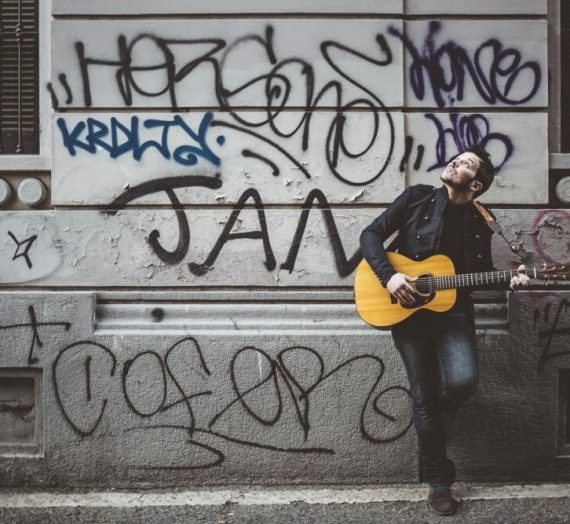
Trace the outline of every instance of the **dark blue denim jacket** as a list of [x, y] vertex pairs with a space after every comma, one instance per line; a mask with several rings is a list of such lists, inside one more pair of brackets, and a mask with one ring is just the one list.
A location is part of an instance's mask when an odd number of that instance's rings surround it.
[[[397, 244], [399, 253], [415, 260], [422, 260], [437, 253], [442, 231], [444, 209], [449, 199], [446, 187], [437, 188], [427, 185], [416, 185], [408, 188], [378, 217], [362, 232], [360, 239], [363, 255], [384, 286], [396, 272], [387, 259], [383, 244], [390, 235], [399, 230]], [[468, 211], [465, 215], [464, 234], [465, 271], [468, 273], [490, 271], [494, 270], [491, 249], [491, 239], [493, 232], [472, 203], [468, 203]]]

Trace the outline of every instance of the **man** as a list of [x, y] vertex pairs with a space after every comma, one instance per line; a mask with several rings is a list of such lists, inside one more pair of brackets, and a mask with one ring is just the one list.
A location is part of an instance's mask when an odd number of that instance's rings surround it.
[[[421, 260], [436, 254], [444, 254], [452, 259], [457, 273], [492, 271], [491, 239], [493, 232], [482, 215], [473, 204], [474, 199], [483, 194], [494, 181], [494, 168], [487, 153], [479, 146], [471, 146], [451, 161], [439, 176], [444, 185], [439, 189], [425, 185], [418, 185], [407, 188], [362, 234], [360, 240], [364, 256], [385, 288], [403, 305], [413, 304], [415, 278], [397, 272], [388, 262], [383, 244], [392, 233], [399, 231], [396, 242], [400, 253], [414, 260]], [[447, 458], [443, 412], [454, 409], [474, 393], [478, 383], [478, 370], [475, 337], [473, 304], [468, 290], [460, 287], [457, 291], [457, 301], [450, 311], [441, 314], [422, 309], [392, 328], [393, 339], [405, 365], [412, 393], [413, 415], [420, 452], [420, 479], [430, 484], [428, 503], [431, 509], [441, 515], [453, 515], [459, 503], [451, 496], [451, 486], [455, 479], [455, 465]], [[528, 285], [529, 278], [524, 274], [525, 266], [519, 266], [519, 275], [510, 281], [511, 288]]]

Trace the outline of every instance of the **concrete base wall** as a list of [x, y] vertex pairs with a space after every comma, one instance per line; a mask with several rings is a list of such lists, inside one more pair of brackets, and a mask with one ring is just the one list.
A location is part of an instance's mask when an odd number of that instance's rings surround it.
[[[408, 482], [417, 480], [417, 455], [406, 375], [389, 334], [362, 325], [346, 295], [339, 291], [332, 301], [313, 300], [301, 303], [292, 295], [258, 297], [257, 304], [244, 298], [211, 306], [209, 293], [158, 295], [78, 292], [22, 293], [0, 293], [1, 338], [0, 343], [0, 416], [26, 421], [20, 434], [0, 429], [1, 485], [102, 486], [150, 486], [247, 483], [355, 483]], [[507, 310], [504, 304], [478, 304], [478, 340], [481, 374], [481, 389], [459, 412], [448, 417], [450, 456], [457, 461], [459, 480], [553, 480], [564, 465], [564, 428], [557, 423], [567, 401], [559, 387], [560, 369], [570, 368], [570, 356], [565, 352], [570, 313], [567, 309], [568, 292], [511, 293]]]

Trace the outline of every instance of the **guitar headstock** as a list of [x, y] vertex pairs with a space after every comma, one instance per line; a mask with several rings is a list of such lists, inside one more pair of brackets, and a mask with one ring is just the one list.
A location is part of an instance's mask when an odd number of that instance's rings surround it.
[[565, 264], [556, 264], [548, 265], [544, 264], [542, 268], [536, 268], [536, 278], [540, 279], [545, 281], [545, 283], [552, 282], [557, 283], [558, 279], [559, 280], [570, 282], [570, 262]]

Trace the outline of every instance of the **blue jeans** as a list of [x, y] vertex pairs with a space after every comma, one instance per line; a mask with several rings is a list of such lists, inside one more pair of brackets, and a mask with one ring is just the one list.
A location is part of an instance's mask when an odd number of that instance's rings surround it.
[[398, 324], [392, 328], [392, 336], [405, 365], [412, 393], [414, 427], [417, 433], [420, 456], [420, 479], [431, 484], [452, 484], [455, 479], [455, 464], [447, 458], [443, 412], [454, 410], [475, 392], [478, 382], [478, 368], [474, 326], [465, 314], [457, 314], [437, 313], [421, 310], [405, 321]]

